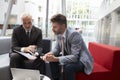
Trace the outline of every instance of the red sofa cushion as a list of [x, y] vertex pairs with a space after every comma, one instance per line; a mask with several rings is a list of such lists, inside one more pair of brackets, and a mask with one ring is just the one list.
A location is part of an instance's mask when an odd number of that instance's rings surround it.
[[111, 76], [110, 78], [111, 72], [111, 71], [100, 65], [96, 63], [94, 63], [94, 68], [92, 74], [88, 75], [87, 75], [83, 73], [77, 73], [76, 76], [76, 80], [104, 80], [104, 79], [108, 80], [112, 80]]
[[118, 47], [111, 46], [103, 44], [92, 42], [90, 42], [89, 45], [89, 49], [94, 59], [94, 65], [93, 72], [89, 75], [87, 75], [83, 73], [77, 73], [76, 76], [76, 80], [120, 80], [120, 63], [119, 65], [120, 57], [120, 48]]
[[110, 72], [112, 70], [109, 70], [101, 65], [100, 65], [96, 63], [94, 63], [94, 68], [92, 73], [101, 72]]
[[[112, 65], [113, 65], [113, 58], [114, 58], [114, 54], [116, 50], [118, 50], [118, 48], [117, 47], [113, 47], [113, 46], [105, 45], [105, 44], [100, 44], [100, 43], [91, 42], [89, 43], [89, 49], [94, 59], [95, 62], [96, 63], [100, 64], [100, 65], [104, 66], [105, 68], [107, 68], [111, 70], [112, 69]], [[120, 49], [120, 48], [119, 49]]]
[[87, 75], [83, 73], [77, 73], [76, 76], [76, 80], [120, 80], [118, 79], [113, 79], [111, 75], [111, 72], [96, 72], [94, 73], [93, 73], [89, 75]]

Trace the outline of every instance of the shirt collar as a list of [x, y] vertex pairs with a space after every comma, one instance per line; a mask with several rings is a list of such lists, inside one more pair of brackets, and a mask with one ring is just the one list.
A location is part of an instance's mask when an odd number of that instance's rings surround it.
[[66, 29], [62, 35], [65, 39], [66, 34]]
[[26, 30], [24, 27], [23, 25], [23, 29], [24, 28], [26, 33], [29, 31], [30, 33], [32, 28], [29, 30]]

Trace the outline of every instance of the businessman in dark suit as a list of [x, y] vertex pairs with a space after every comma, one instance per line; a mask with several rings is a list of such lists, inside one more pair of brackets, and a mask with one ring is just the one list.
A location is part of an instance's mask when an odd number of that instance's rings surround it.
[[[39, 59], [40, 55], [42, 55], [42, 31], [34, 26], [32, 24], [32, 16], [30, 14], [26, 13], [23, 14], [21, 20], [22, 18], [23, 25], [20, 26], [15, 28], [13, 31], [12, 38], [12, 52], [10, 54], [10, 67], [17, 68], [21, 68], [34, 69], [39, 70], [41, 74], [45, 74], [45, 64], [43, 60]], [[38, 58], [34, 60], [29, 60], [23, 56], [13, 51], [17, 50], [15, 51], [25, 52], [25, 54], [31, 53], [35, 53], [35, 52], [37, 48], [37, 52], [40, 54], [37, 56]], [[25, 65], [24, 61], [27, 60], [32, 64], [30, 66], [29, 64], [26, 68]]]
[[[84, 42], [80, 33], [76, 31], [71, 28], [67, 28], [67, 20], [65, 16], [61, 14], [56, 14], [58, 15], [54, 15], [51, 19], [52, 24], [52, 28], [53, 32], [57, 35], [57, 40], [55, 48], [50, 52], [46, 54], [43, 56], [43, 60], [48, 61], [50, 62], [51, 66], [52, 76], [54, 80], [75, 80], [75, 73], [78, 72], [84, 72], [89, 75], [92, 72], [93, 68], [93, 59]], [[61, 76], [64, 78], [59, 79], [60, 75], [61, 72], [64, 76]], [[61, 69], [60, 67], [61, 64]]]

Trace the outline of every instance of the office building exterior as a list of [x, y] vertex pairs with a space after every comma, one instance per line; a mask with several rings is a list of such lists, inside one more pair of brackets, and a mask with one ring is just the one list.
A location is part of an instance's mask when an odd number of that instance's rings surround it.
[[99, 18], [97, 26], [98, 26], [96, 31], [97, 35], [96, 33], [97, 40], [98, 42], [111, 45], [116, 46], [120, 46], [120, 38], [119, 34], [120, 36], [120, 30], [119, 32], [120, 28], [120, 0], [104, 0], [102, 3], [101, 8], [100, 6], [99, 16], [100, 14]]

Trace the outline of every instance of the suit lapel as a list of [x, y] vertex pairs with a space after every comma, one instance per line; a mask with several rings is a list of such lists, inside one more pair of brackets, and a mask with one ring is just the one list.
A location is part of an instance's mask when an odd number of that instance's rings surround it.
[[21, 26], [20, 33], [22, 36], [21, 35], [22, 39], [28, 40], [27, 39], [27, 37], [25, 29], [24, 30], [23, 26]]
[[33, 26], [30, 33], [30, 38], [29, 39], [30, 41], [34, 39], [33, 37], [35, 37], [35, 28]]
[[68, 42], [67, 44], [68, 40], [67, 41], [68, 37], [68, 29], [66, 29], [65, 40], [65, 49], [67, 53], [67, 46]]
[[[65, 39], [64, 44], [64, 48], [67, 53], [68, 51], [67, 49], [68, 45], [68, 29], [66, 29]], [[60, 46], [61, 50], [62, 49], [62, 45], [61, 38], [62, 35], [58, 35], [57, 37], [59, 41], [58, 42]]]
[[62, 49], [61, 39], [61, 35], [57, 35], [58, 43], [61, 49]]
[[19, 35], [20, 44], [28, 46], [27, 44], [29, 43], [29, 39], [27, 37], [26, 32], [22, 25], [20, 27], [18, 37]]

